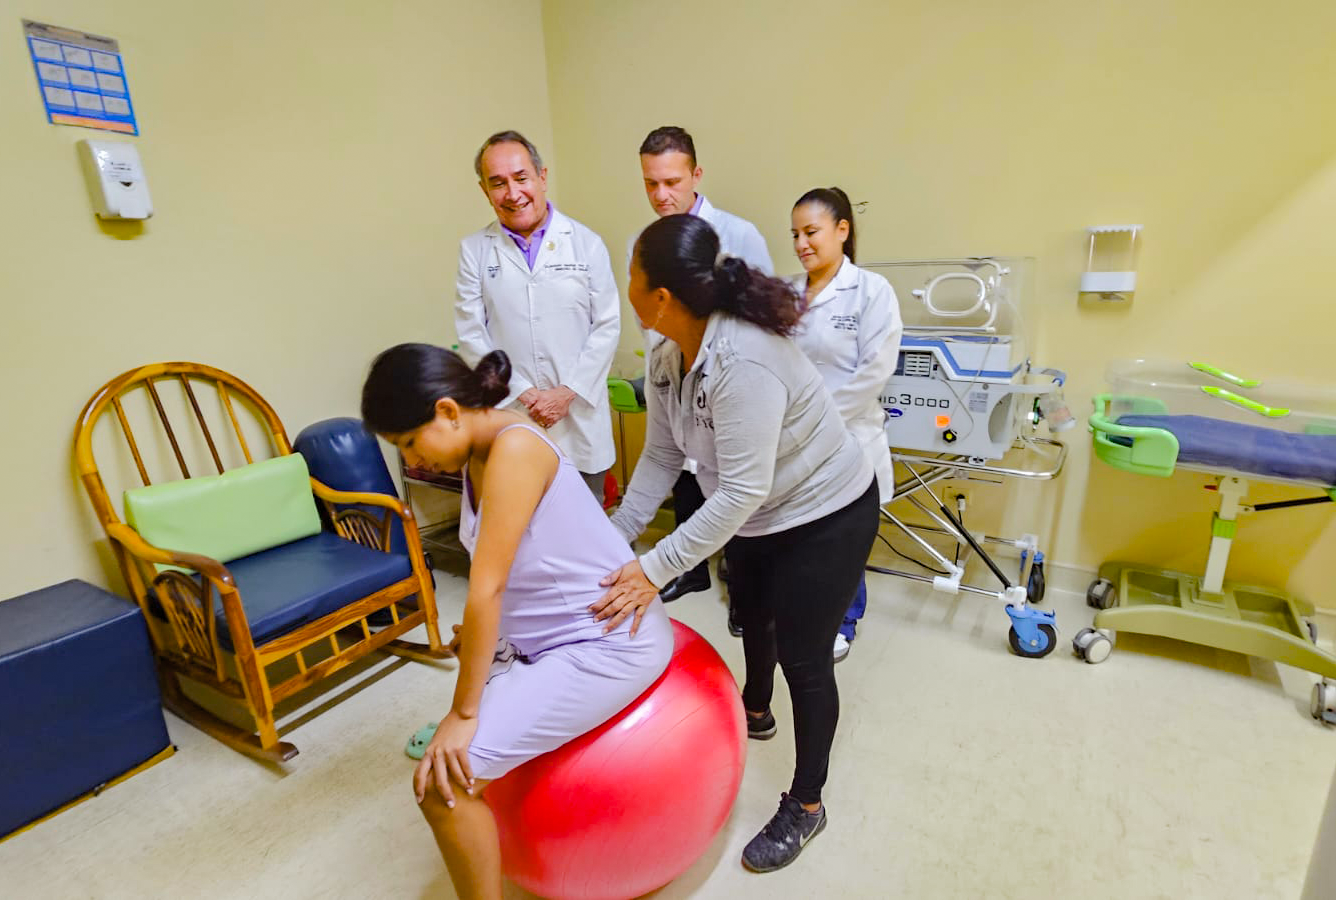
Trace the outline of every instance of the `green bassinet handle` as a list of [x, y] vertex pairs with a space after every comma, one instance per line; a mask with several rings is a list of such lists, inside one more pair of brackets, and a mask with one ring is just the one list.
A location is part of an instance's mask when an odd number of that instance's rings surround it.
[[1270, 407], [1247, 398], [1226, 389], [1210, 386], [1202, 386], [1201, 391], [1213, 397], [1270, 418], [1278, 418], [1290, 415], [1291, 410], [1287, 408], [1275, 407]]
[[1262, 383], [1258, 380], [1245, 378], [1231, 373], [1206, 363], [1193, 362], [1188, 364], [1192, 369], [1219, 379], [1239, 387], [1248, 388], [1257, 387]]

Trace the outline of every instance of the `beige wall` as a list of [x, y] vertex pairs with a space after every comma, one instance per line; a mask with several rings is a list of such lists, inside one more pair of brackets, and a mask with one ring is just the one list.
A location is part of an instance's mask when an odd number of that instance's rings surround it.
[[[490, 218], [469, 170], [478, 138], [502, 126], [527, 130], [549, 157], [565, 209], [600, 232], [618, 260], [627, 236], [649, 218], [633, 151], [650, 127], [675, 121], [696, 133], [711, 199], [761, 225], [781, 272], [797, 269], [787, 248], [787, 208], [806, 187], [837, 182], [870, 206], [859, 222], [865, 259], [1007, 253], [1038, 258], [1036, 360], [1071, 371], [1070, 403], [1082, 414], [1110, 358], [1142, 354], [1208, 358], [1254, 375], [1332, 377], [1327, 354], [1335, 318], [1323, 278], [1336, 214], [1336, 57], [1328, 51], [1336, 7], [1316, 0], [1270, 7], [1190, 0], [1094, 6], [1039, 0], [1000, 5], [834, 0], [826, 5], [682, 0], [668, 7], [589, 0], [399, 3], [381, 6], [245, 1], [208, 8], [132, 0], [0, 0], [12, 52], [0, 55], [0, 124], [6, 159], [0, 176], [10, 213], [0, 219], [0, 399], [10, 431], [0, 446], [6, 493], [0, 537], [0, 597], [74, 575], [109, 584], [99, 532], [69, 468], [69, 434], [81, 404], [106, 378], [143, 361], [186, 357], [235, 371], [270, 397], [293, 433], [316, 419], [354, 412], [361, 372], [375, 350], [400, 339], [452, 340], [449, 305], [457, 239]], [[141, 231], [94, 221], [72, 144], [97, 132], [46, 124], [18, 24], [22, 15], [119, 38], [143, 132], [139, 145], [158, 212]], [[1016, 490], [993, 501], [1012, 528], [1049, 533], [1055, 560], [1088, 567], [1117, 554], [1178, 566], [1201, 563], [1211, 502], [1193, 475], [1160, 482], [1090, 465], [1087, 441], [1078, 431], [1064, 479], [1045, 490]], [[1321, 507], [1246, 519], [1231, 576], [1286, 581], [1326, 605], [1324, 564], [1336, 550], [1332, 511]], [[1082, 311], [1074, 301], [1085, 224], [1140, 220], [1148, 226], [1137, 302], [1126, 311]]]
[[[472, 154], [484, 136], [502, 127], [518, 127], [550, 151], [551, 133], [539, 0], [414, 0], [381, 4], [243, 1], [206, 5], [145, 0], [0, 0], [5, 52], [0, 53], [0, 126], [4, 147], [0, 183], [7, 207], [0, 219], [0, 402], [7, 433], [0, 446], [4, 496], [0, 533], [0, 598], [73, 576], [114, 585], [95, 518], [70, 469], [71, 434], [80, 407], [105, 380], [140, 363], [172, 359], [204, 361], [242, 376], [274, 404], [292, 435], [314, 420], [355, 413], [361, 378], [373, 353], [399, 340], [453, 341], [450, 307], [458, 239], [491, 218], [472, 172]], [[145, 227], [102, 227], [94, 220], [73, 143], [108, 133], [46, 124], [20, 26], [21, 16], [118, 38], [143, 136], [137, 139], [157, 212]], [[496, 70], [500, 52], [529, 74], [490, 90], [479, 73]]]
[[[862, 259], [1024, 254], [1037, 258], [1036, 361], [1069, 371], [1071, 407], [1083, 417], [1110, 358], [1144, 355], [1209, 359], [1258, 377], [1309, 376], [1336, 382], [1329, 354], [1336, 313], [1325, 278], [1336, 215], [1336, 55], [1330, 53], [1336, 7], [1325, 0], [1266, 5], [1238, 0], [1137, 0], [1113, 5], [1027, 0], [1005, 4], [832, 0], [828, 4], [683, 0], [669, 6], [592, 0], [548, 0], [544, 20], [555, 133], [568, 211], [595, 227], [617, 248], [652, 215], [639, 187], [636, 148], [648, 129], [677, 123], [694, 132], [711, 201], [760, 225], [781, 273], [798, 271], [787, 242], [791, 201], [809, 187], [838, 183], [870, 206], [858, 221]], [[1006, 526], [1049, 534], [1052, 559], [1089, 568], [1118, 555], [1174, 566], [1203, 563], [1212, 499], [1196, 475], [1151, 480], [1090, 463], [1088, 437], [1076, 430], [1069, 465], [1059, 484], [1004, 494]], [[1323, 568], [1336, 552], [1336, 533], [1330, 506], [1247, 518], [1229, 574], [1285, 583], [1334, 607]], [[1076, 305], [1086, 225], [1128, 221], [1146, 224], [1140, 289], [1131, 309], [1090, 311]]]

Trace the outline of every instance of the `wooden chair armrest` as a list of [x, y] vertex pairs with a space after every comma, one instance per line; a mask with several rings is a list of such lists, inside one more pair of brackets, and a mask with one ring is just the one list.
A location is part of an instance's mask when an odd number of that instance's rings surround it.
[[161, 549], [150, 545], [131, 527], [122, 523], [112, 523], [107, 526], [108, 535], [119, 543], [133, 555], [149, 563], [179, 566], [197, 571], [217, 584], [235, 587], [234, 582], [228, 570], [218, 561], [201, 555]]
[[313, 477], [311, 481], [313, 492], [321, 499], [332, 503], [369, 505], [389, 509], [405, 520], [412, 520], [412, 512], [394, 496], [372, 492], [353, 492], [339, 491], [328, 487]]

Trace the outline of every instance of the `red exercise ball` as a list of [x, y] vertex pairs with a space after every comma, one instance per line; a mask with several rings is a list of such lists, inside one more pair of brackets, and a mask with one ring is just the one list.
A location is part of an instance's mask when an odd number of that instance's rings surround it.
[[630, 705], [597, 728], [558, 749], [526, 763], [490, 785], [485, 795], [498, 821], [504, 873], [523, 889], [552, 900], [624, 900], [658, 889], [683, 873], [702, 855], [726, 820], [739, 790], [745, 761], [746, 727], [740, 695], [732, 675], [714, 648], [689, 627], [673, 620], [674, 651], [666, 672]]

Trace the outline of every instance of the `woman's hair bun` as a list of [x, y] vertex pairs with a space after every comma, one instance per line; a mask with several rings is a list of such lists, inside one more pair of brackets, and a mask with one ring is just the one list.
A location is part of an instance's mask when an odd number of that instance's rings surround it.
[[719, 306], [730, 311], [736, 311], [734, 299], [745, 291], [751, 279], [750, 269], [744, 261], [736, 257], [725, 255], [719, 258], [714, 267], [714, 276]]
[[474, 371], [478, 394], [483, 407], [493, 407], [500, 403], [509, 393], [509, 382], [513, 370], [506, 354], [498, 349], [490, 352], [479, 361]]

